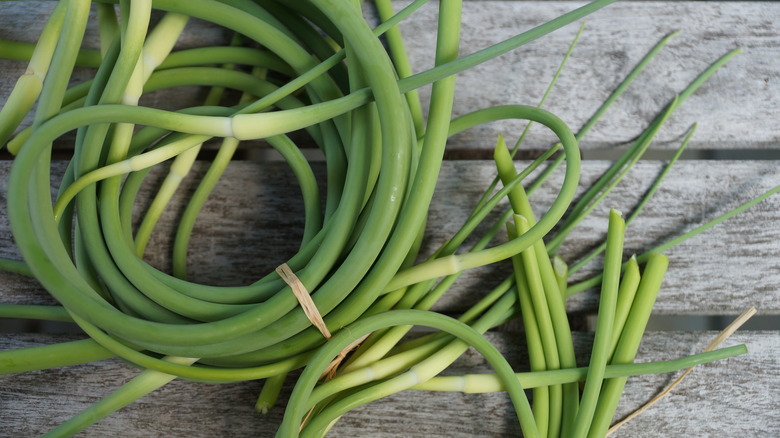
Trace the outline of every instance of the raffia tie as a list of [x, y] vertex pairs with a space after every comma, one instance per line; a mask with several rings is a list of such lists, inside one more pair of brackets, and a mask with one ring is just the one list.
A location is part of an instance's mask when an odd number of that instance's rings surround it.
[[[318, 309], [312, 299], [310, 294], [301, 281], [289, 267], [286, 262], [274, 269], [277, 273], [287, 285], [289, 285], [305, 314], [310, 321], [321, 333], [328, 340], [332, 339], [332, 335], [328, 329]], [[350, 344], [343, 350], [338, 355], [326, 368], [320, 377], [329, 380], [333, 378], [340, 363], [346, 358], [347, 354], [359, 346], [368, 335], [365, 335]]]

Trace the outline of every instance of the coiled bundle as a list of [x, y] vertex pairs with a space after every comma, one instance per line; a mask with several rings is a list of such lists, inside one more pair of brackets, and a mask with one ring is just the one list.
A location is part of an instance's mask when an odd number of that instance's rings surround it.
[[[321, 0], [286, 6], [272, 2], [236, 2], [230, 5], [210, 0], [182, 3], [164, 0], [152, 5], [168, 14], [155, 29], [159, 35], [184, 23], [189, 16], [207, 20], [232, 30], [259, 45], [267, 80], [237, 70], [187, 66], [154, 72], [147, 51], [160, 45], [153, 31], [146, 41], [152, 3], [133, 1], [115, 41], [105, 51], [94, 79], [68, 98], [82, 105], [36, 123], [17, 155], [9, 184], [9, 212], [15, 237], [31, 270], [90, 336], [112, 352], [140, 366], [194, 379], [223, 381], [265, 377], [300, 366], [323, 339], [304, 314], [288, 286], [273, 272], [246, 287], [217, 287], [192, 283], [155, 269], [138, 256], [144, 246], [135, 242], [129, 216], [139, 187], [150, 166], [193, 149], [212, 137], [228, 138], [222, 148], [229, 151], [238, 140], [265, 139], [286, 158], [302, 186], [307, 222], [300, 251], [286, 262], [312, 296], [327, 325], [337, 330], [371, 309], [371, 313], [392, 308], [393, 300], [377, 301], [383, 294], [416, 281], [390, 283], [399, 270], [414, 261], [448, 133], [486, 120], [483, 113], [465, 119], [455, 128], [449, 127], [454, 75], [435, 82], [427, 126], [423, 125], [399, 87], [398, 72], [381, 42], [351, 3]], [[175, 84], [198, 84], [196, 78], [208, 78], [199, 84], [237, 88], [246, 96], [234, 107], [209, 105], [172, 112], [135, 106], [144, 82], [158, 88]], [[53, 209], [49, 194], [48, 155], [52, 140], [76, 128], [76, 148]], [[326, 155], [328, 178], [324, 215], [312, 171], [287, 133], [304, 128]], [[450, 27], [440, 32], [436, 58], [439, 65], [457, 59], [459, 7], [443, 8], [442, 18]], [[533, 118], [549, 125], [561, 136], [569, 157], [577, 146], [564, 124], [541, 110], [519, 107], [505, 110], [506, 115]], [[221, 170], [217, 164], [198, 190], [188, 210], [195, 215]], [[76, 42], [78, 20], [84, 20], [83, 6], [71, 1], [63, 13]], [[200, 363], [218, 367], [177, 365], [158, 359], [158, 354], [198, 358]], [[176, 243], [185, 249], [192, 222], [185, 222]], [[541, 235], [558, 219], [552, 216], [525, 240]], [[560, 195], [558, 211], [571, 199], [572, 190]], [[569, 185], [576, 177], [577, 163], [570, 163]], [[440, 275], [435, 270], [424, 275], [427, 279]], [[344, 49], [334, 50], [328, 43], [335, 42]], [[145, 126], [133, 135], [134, 125]], [[303, 93], [289, 95], [301, 86]], [[518, 252], [516, 247], [500, 257]], [[470, 266], [457, 264], [456, 271]]]
[[[350, 87], [370, 87], [356, 99], [344, 98], [345, 92], [331, 76], [315, 77], [290, 109], [242, 116], [240, 108], [205, 107], [174, 113], [115, 104], [115, 83], [128, 80], [141, 50], [126, 56], [127, 48], [114, 45], [101, 65], [83, 108], [64, 113], [35, 130], [16, 158], [10, 183], [11, 222], [24, 258], [42, 282], [88, 331], [98, 331], [156, 353], [207, 359], [232, 356], [221, 364], [265, 364], [302, 354], [322, 340], [318, 333], [304, 330], [310, 325], [284, 283], [273, 273], [248, 286], [219, 288], [189, 283], [156, 270], [139, 258], [128, 234], [129, 209], [122, 204], [132, 202], [137, 184], [124, 184], [116, 175], [85, 187], [75, 195], [78, 259], [69, 255], [70, 227], [57, 227], [48, 196], [49, 179], [46, 164], [40, 161], [52, 139], [68, 130], [80, 128], [74, 160], [70, 163], [64, 187], [101, 168], [182, 143], [194, 147], [207, 137], [266, 138], [294, 161], [307, 190], [307, 231], [299, 253], [287, 262], [310, 292], [324, 315], [341, 305], [366, 307], [393, 275], [410, 250], [417, 233], [398, 225], [402, 202], [408, 197], [411, 164], [416, 142], [407, 105], [397, 87], [393, 65], [370, 29], [341, 23], [356, 22], [357, 9], [345, 3], [331, 13], [349, 45]], [[255, 8], [256, 16], [213, 1], [188, 5], [186, 12], [200, 11], [202, 17], [241, 33], [270, 51], [295, 73], [302, 74], [317, 65], [317, 60], [290, 29], [312, 32], [313, 27], [284, 27], [272, 17], [258, 17], [263, 10]], [[311, 171], [285, 132], [306, 127], [328, 158], [329, 190], [331, 208], [322, 220], [316, 192], [311, 193]], [[123, 153], [118, 145], [106, 153], [103, 146], [112, 144], [106, 122], [143, 125], [158, 128], [141, 131]], [[243, 91], [256, 94], [258, 88], [279, 89], [259, 78], [243, 77], [254, 88]], [[343, 325], [355, 318], [343, 311], [334, 313], [331, 324]], [[178, 13], [175, 2], [161, 2], [155, 6]], [[127, 348], [112, 341], [117, 353]], [[147, 23], [130, 22], [127, 29]], [[295, 334], [297, 348], [289, 346]], [[374, 103], [365, 105], [369, 93]]]

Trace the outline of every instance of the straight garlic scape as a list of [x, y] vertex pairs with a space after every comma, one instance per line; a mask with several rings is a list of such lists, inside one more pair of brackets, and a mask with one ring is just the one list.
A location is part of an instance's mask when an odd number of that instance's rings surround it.
[[[627, 217], [612, 209], [606, 241], [580, 260], [565, 261], [556, 254], [570, 231], [603, 200], [637, 162], [671, 114], [738, 51], [727, 53], [678, 94], [597, 182], [576, 199], [580, 173], [579, 141], [675, 34], [665, 37], [646, 55], [577, 133], [542, 106], [582, 32], [578, 33], [540, 104], [495, 106], [452, 118], [457, 74], [579, 20], [613, 1], [597, 0], [486, 49], [459, 58], [461, 3], [456, 0], [440, 1], [434, 68], [413, 74], [397, 24], [428, 2], [415, 0], [395, 14], [389, 0], [374, 1], [382, 23], [371, 29], [357, 0], [187, 0], [58, 1], [35, 45], [0, 41], [0, 55], [30, 62], [0, 111], [0, 143], [14, 155], [6, 205], [14, 239], [24, 260], [0, 260], [0, 268], [35, 277], [61, 306], [0, 305], [0, 316], [75, 322], [89, 339], [0, 352], [0, 373], [9, 374], [119, 357], [140, 369], [138, 376], [98, 403], [49, 432], [51, 436], [70, 436], [175, 378], [217, 383], [267, 379], [257, 404], [258, 411], [271, 409], [289, 373], [301, 369], [276, 436], [324, 436], [339, 418], [358, 406], [405, 389], [472, 392], [507, 391], [524, 436], [605, 436], [628, 376], [672, 371], [745, 353], [743, 344], [672, 361], [632, 364], [669, 260], [660, 252], [746, 209], [777, 192], [780, 186], [716, 219], [647, 253], [626, 259], [623, 254], [624, 232], [661, 183], [659, 178]], [[284, 262], [283, 275], [273, 271], [244, 286], [219, 287], [187, 281], [187, 250], [197, 216], [241, 144], [262, 139], [285, 159], [300, 186], [306, 222], [298, 252]], [[520, 172], [513, 157], [521, 142], [510, 149], [499, 137], [494, 156], [498, 175], [472, 210], [463, 226], [431, 256], [420, 261], [419, 252], [448, 137], [481, 124], [503, 119], [518, 119], [546, 126], [559, 141]], [[150, 236], [207, 141], [218, 145], [214, 160], [187, 204], [173, 237], [172, 272], [162, 272], [143, 259]], [[511, 264], [514, 273], [456, 319], [429, 310], [464, 270], [499, 262]], [[565, 305], [567, 296], [598, 286], [602, 290], [592, 355], [587, 368], [577, 363]], [[529, 356], [529, 373], [516, 373], [502, 354], [483, 337], [484, 332], [521, 315]], [[170, 111], [138, 105], [144, 93], [194, 85], [209, 90], [202, 105]], [[177, 50], [175, 42], [193, 17], [232, 31], [231, 45]], [[168, 163], [168, 174], [137, 228], [131, 220], [141, 186], [151, 169]], [[436, 377], [471, 346], [482, 353], [496, 374]], [[565, 161], [565, 178], [550, 208], [538, 217], [528, 197]], [[52, 144], [70, 131], [76, 134], [65, 174], [52, 200]], [[572, 285], [567, 277], [603, 252], [603, 274]], [[319, 181], [301, 148], [313, 144], [325, 155], [326, 181]], [[100, 50], [81, 48], [92, 8], [97, 10]], [[417, 324], [437, 329], [437, 334], [411, 339], [405, 335]], [[90, 80], [70, 85], [75, 66], [92, 68]], [[416, 89], [433, 85], [425, 115]], [[497, 208], [504, 212], [486, 231], [479, 227]], [[686, 134], [666, 174], [694, 134], [695, 124]], [[490, 244], [503, 231], [510, 237], [504, 244]], [[24, 116], [32, 113], [32, 125], [21, 128]], [[523, 181], [534, 173], [536, 179], [524, 189]], [[524, 390], [532, 388], [532, 404]]]

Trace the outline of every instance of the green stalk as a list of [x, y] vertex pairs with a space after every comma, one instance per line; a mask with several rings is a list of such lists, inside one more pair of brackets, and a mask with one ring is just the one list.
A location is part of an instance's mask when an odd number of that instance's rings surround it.
[[568, 280], [569, 270], [568, 266], [564, 260], [559, 255], [554, 256], [552, 261], [554, 274], [558, 282], [558, 287], [560, 292], [565, 299], [566, 295], [566, 291], [568, 286]]
[[0, 318], [38, 319], [42, 320], [66, 322], [73, 322], [66, 309], [60, 306], [36, 305], [10, 304], [0, 304]]
[[562, 216], [574, 195], [579, 177], [580, 156], [578, 147], [573, 135], [565, 124], [548, 112], [537, 108], [521, 106], [491, 108], [491, 112], [509, 112], [520, 118], [527, 118], [547, 126], [561, 139], [567, 158], [567, 166], [563, 184], [558, 195], [546, 214], [524, 235], [510, 242], [479, 251], [460, 255], [453, 255], [425, 262], [397, 273], [385, 290], [392, 290], [432, 278], [443, 276], [506, 259], [521, 252], [548, 233]]
[[[741, 213], [768, 198], [780, 192], [780, 185], [778, 185], [722, 215], [683, 234], [651, 249], [637, 256], [637, 262], [642, 263], [652, 258], [654, 254], [664, 252], [673, 247]], [[598, 285], [601, 281], [601, 276], [600, 274], [571, 286], [567, 290], [567, 297], [589, 289]]]
[[[590, 130], [601, 118], [607, 110], [625, 91], [636, 78], [646, 67], [650, 62], [673, 37], [680, 33], [680, 31], [675, 31], [662, 39], [652, 48], [617, 86], [587, 121], [578, 131], [576, 135], [577, 140], [581, 141]], [[552, 173], [562, 162], [565, 157], [561, 156], [554, 160], [528, 188], [528, 194], [533, 193]], [[560, 146], [554, 145], [555, 150]]]
[[[604, 378], [609, 379], [622, 378], [652, 374], [670, 373], [702, 364], [717, 361], [747, 353], [747, 347], [743, 344], [733, 346], [666, 361], [620, 364], [611, 364], [606, 366]], [[448, 376], [434, 377], [409, 389], [418, 390], [456, 392], [476, 394], [501, 392], [505, 390], [500, 380], [493, 374], [468, 374], [461, 376]], [[530, 389], [586, 380], [589, 367], [581, 367], [573, 369], [547, 370], [547, 371], [515, 373], [523, 388]]]
[[[558, 362], [558, 367], [548, 367], [545, 358], [545, 350], [540, 331], [523, 262], [523, 257], [520, 255], [512, 257], [515, 281], [517, 289], [529, 358], [529, 367], [532, 372], [544, 371], [561, 367]], [[560, 423], [560, 415], [557, 415], [558, 422], [550, 421], [551, 391], [558, 393], [558, 399], [555, 404], [557, 411], [561, 413], [561, 386], [541, 386], [533, 389], [533, 409], [540, 435], [549, 437], [548, 430], [554, 430]], [[507, 224], [508, 238], [512, 239], [517, 237], [518, 230]], [[527, 223], [524, 228], [527, 230]], [[557, 356], [555, 360], [559, 362]]]
[[266, 414], [275, 405], [284, 383], [287, 379], [288, 373], [281, 373], [268, 377], [264, 382], [263, 387], [255, 405], [255, 410], [262, 414]]
[[[536, 316], [545, 350], [547, 364], [548, 368], [576, 368], [576, 359], [563, 297], [543, 240], [539, 239], [523, 252], [523, 259]], [[518, 237], [527, 235], [536, 224], [532, 207], [522, 186], [517, 184], [508, 195], [515, 217]], [[579, 390], [575, 385], [570, 384], [563, 387], [563, 408], [561, 420], [551, 416], [550, 431], [554, 436], [560, 433], [567, 436], [578, 411]], [[494, 159], [497, 164], [499, 176], [504, 183], [510, 181], [517, 173], [505, 143], [501, 137], [494, 152]], [[553, 404], [551, 414], [558, 410]], [[556, 428], [558, 424], [562, 425], [560, 431]]]
[[[149, 393], [163, 386], [177, 377], [173, 375], [169, 375], [153, 370], [145, 370], [120, 388], [62, 424], [42, 436], [47, 437], [60, 437], [73, 435], [93, 424], [110, 414]], [[166, 358], [164, 360], [182, 365], [190, 365], [195, 360], [186, 358]]]
[[[45, 25], [31, 54], [26, 71], [18, 80], [0, 111], [0, 148], [4, 145], [21, 123], [24, 117], [33, 107], [43, 88], [44, 81], [50, 68], [66, 14], [68, 3], [63, 1], [56, 5]], [[69, 18], [73, 18], [69, 12]]]
[[[557, 82], [559, 77], [573, 52], [585, 27], [585, 21], [583, 21], [568, 49], [541, 98], [537, 106], [538, 108], [542, 108]], [[491, 182], [481, 198], [476, 204], [473, 210], [477, 210], [482, 207], [496, 187], [500, 180], [497, 175]], [[517, 151], [534, 123], [529, 121], [526, 125], [520, 136], [510, 152], [511, 157], [515, 156]], [[556, 145], [552, 148], [557, 150], [560, 146]], [[536, 166], [528, 166], [534, 168]]]
[[23, 261], [13, 260], [5, 258], [0, 258], [0, 271], [10, 272], [30, 277], [33, 275], [29, 268]]
[[[670, 160], [655, 180], [651, 186], [645, 193], [637, 205], [626, 217], [626, 225], [628, 226], [639, 214], [655, 193], [665, 177], [680, 157], [691, 139], [696, 129], [696, 124], [694, 123], [689, 132]], [[574, 273], [604, 250], [607, 243], [603, 242], [596, 248], [571, 267], [570, 273]]]
[[[613, 163], [605, 174], [585, 192], [577, 203], [572, 208], [568, 218], [563, 225], [564, 229], [573, 222], [579, 219], [590, 202], [610, 183], [620, 170], [635, 154], [641, 147], [642, 143], [655, 133], [660, 126], [670, 115], [678, 107], [716, 72], [721, 68], [732, 58], [741, 52], [741, 49], [735, 49], [722, 56], [696, 77], [667, 107], [650, 125], [640, 136], [629, 151]], [[560, 242], [556, 242], [556, 245], [551, 248], [552, 252], [556, 250]]]
[[619, 287], [613, 327], [609, 350], [609, 358], [611, 359], [613, 355], [621, 334], [625, 325], [641, 279], [640, 274], [639, 266], [636, 259], [633, 255], [627, 262], [623, 277]]
[[[38, 370], [56, 368], [99, 361], [114, 357], [114, 354], [102, 347], [91, 339], [63, 342], [49, 345], [26, 347], [8, 351], [0, 351], [0, 375], [6, 375]], [[34, 316], [43, 316], [36, 313]]]
[[[464, 353], [469, 345], [448, 337], [442, 337], [381, 360], [350, 374], [343, 375], [338, 383], [327, 382], [315, 390], [309, 399], [312, 405], [346, 388], [356, 389], [335, 402], [323, 413], [323, 417], [316, 421], [320, 424], [325, 424], [346, 412], [355, 400], [370, 401], [406, 389], [410, 378], [408, 372], [398, 373], [411, 368], [418, 379], [428, 376], [437, 375]], [[505, 294], [480, 318], [470, 324], [473, 329], [481, 334], [503, 321], [506, 310], [511, 308], [517, 297], [511, 294]], [[375, 382], [367, 389], [354, 388], [358, 385], [370, 382]], [[389, 381], [379, 381], [389, 376]]]
[[[299, 425], [309, 407], [306, 401], [322, 372], [333, 357], [356, 338], [376, 330], [394, 325], [424, 325], [451, 333], [478, 350], [494, 368], [504, 383], [515, 407], [525, 437], [539, 437], [528, 400], [510, 366], [499, 352], [479, 334], [472, 329], [445, 316], [433, 313], [413, 310], [401, 310], [376, 315], [363, 319], [352, 324], [349, 330], [340, 331], [316, 353], [302, 373], [293, 391], [281, 425], [277, 432], [278, 437], [292, 437], [299, 436]], [[407, 374], [412, 381], [417, 379], [416, 374]]]
[[[98, 27], [100, 43], [99, 57], [100, 59], [105, 58], [108, 51], [115, 38], [119, 35], [119, 27], [114, 6], [110, 4], [102, 3], [96, 5], [98, 20]], [[98, 60], [98, 65], [101, 63]], [[83, 49], [80, 51], [83, 53]]]
[[[648, 320], [668, 265], [668, 257], [658, 254], [653, 254], [648, 261], [628, 317], [611, 361], [612, 364], [628, 364], [633, 362], [637, 352]], [[606, 380], [600, 392], [593, 416], [593, 421], [588, 433], [589, 437], [603, 437], [608, 429], [627, 379], [624, 377]]]
[[552, 253], [557, 252], [564, 240], [572, 230], [600, 204], [617, 184], [625, 177], [634, 165], [640, 159], [651, 143], [660, 128], [677, 107], [678, 102], [675, 98], [658, 120], [647, 129], [633, 147], [622, 157], [631, 159], [625, 165], [619, 174], [613, 175], [608, 172], [613, 178], [602, 188], [603, 190], [596, 196], [580, 211], [570, 217], [552, 239], [548, 242], [547, 247], [548, 251]]
[[449, 62], [399, 81], [400, 88], [402, 92], [418, 88], [424, 84], [452, 75], [485, 62], [506, 53], [587, 16], [614, 2], [616, 0], [596, 0], [527, 31], [486, 48], [460, 58], [455, 61]]
[[[399, 78], [404, 78], [412, 75], [412, 70], [399, 28], [397, 26], [389, 29], [385, 34], [394, 65], [398, 73]], [[406, 92], [407, 103], [409, 107], [417, 136], [421, 138], [424, 134], [424, 126], [423, 113], [417, 89]], [[384, 22], [388, 21], [393, 15], [393, 6], [390, 0], [375, 0], [374, 4], [380, 19]]]
[[[40, 95], [33, 122], [33, 126], [38, 126], [58, 112], [73, 69], [75, 65], [75, 60], [85, 31], [90, 3], [90, 0], [68, 0], [64, 17], [64, 21], [57, 45], [52, 57]], [[46, 60], [41, 59], [41, 63], [45, 64]], [[48, 58], [47, 53], [41, 56]]]
[[[543, 281], [536, 252], [537, 244], [521, 252], [522, 268], [521, 278], [525, 277], [527, 290], [533, 309], [533, 313], [540, 336], [540, 342], [545, 360], [545, 369], [558, 369], [562, 367], [558, 332], [560, 328], [554, 320], [549, 306], [548, 295], [554, 294], [560, 297], [560, 292], [556, 290], [549, 290]], [[549, 431], [548, 436], [560, 436], [564, 422], [571, 421], [571, 417], [564, 420], [563, 415], [575, 415], [569, 412], [564, 413], [564, 397], [573, 397], [570, 384], [565, 394], [560, 386], [549, 387]], [[529, 231], [529, 222], [525, 217], [515, 214], [514, 219], [517, 237]], [[566, 408], [570, 409], [576, 404], [566, 399]], [[522, 289], [518, 283], [518, 290]]]
[[[158, 193], [149, 208], [135, 236], [136, 251], [142, 258], [144, 250], [152, 231], [164, 209], [170, 201], [181, 182], [190, 171], [199, 153], [201, 146], [197, 146], [176, 157], [172, 163], [169, 172]], [[183, 256], [177, 238], [174, 242], [173, 269], [174, 275], [184, 279], [186, 270], [186, 242]], [[214, 87], [209, 92], [204, 102], [205, 106], [218, 105], [224, 91], [224, 87]], [[231, 138], [225, 138], [220, 147], [218, 154], [227, 154], [230, 158], [240, 142]], [[240, 36], [234, 35], [230, 44], [237, 45], [242, 41]], [[187, 223], [190, 207], [188, 207], [183, 215], [182, 222]], [[246, 103], [250, 100], [245, 92], [239, 103]], [[265, 70], [255, 67], [252, 74], [258, 77], [258, 73]], [[233, 69], [234, 65], [223, 65], [223, 69]], [[197, 199], [194, 195], [192, 199]]]
[[585, 437], [590, 427], [604, 379], [605, 372], [611, 353], [610, 347], [617, 305], [620, 279], [623, 244], [625, 228], [625, 222], [618, 211], [610, 210], [606, 255], [604, 265], [604, 278], [601, 291], [593, 346], [587, 374], [578, 413], [573, 425], [572, 432], [572, 437]]

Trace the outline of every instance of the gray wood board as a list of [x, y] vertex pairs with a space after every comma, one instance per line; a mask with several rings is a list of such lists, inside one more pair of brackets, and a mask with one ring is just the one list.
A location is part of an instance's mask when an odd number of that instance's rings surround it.
[[[777, 436], [780, 432], [777, 407], [780, 402], [780, 389], [776, 383], [780, 373], [780, 334], [774, 332], [739, 332], [728, 341], [728, 345], [747, 343], [749, 354], [699, 367], [665, 399], [619, 430], [616, 437], [675, 436]], [[223, 436], [249, 436], [272, 437], [279, 422], [290, 390], [290, 383], [283, 391], [278, 407], [265, 416], [253, 412], [253, 407], [262, 382], [211, 385], [177, 380], [134, 403], [81, 433], [82, 437], [123, 436], [183, 436], [200, 437]], [[516, 436], [519, 428], [506, 394], [470, 394], [412, 391], [400, 393], [359, 408], [344, 416], [328, 436], [337, 437], [367, 436], [378, 437], [503, 437]], [[82, 410], [133, 377], [138, 371], [119, 360], [108, 360], [97, 363], [0, 377], [0, 436], [36, 437]], [[701, 351], [713, 336], [714, 332], [648, 332], [642, 343], [637, 361], [666, 360]], [[677, 377], [678, 373], [630, 378], [615, 418], [622, 418], [656, 394]], [[517, 370], [527, 369], [524, 342], [518, 333], [489, 333], [487, 338], [503, 351]], [[471, 349], [444, 373], [451, 375], [490, 372], [488, 364]], [[4, 335], [0, 340], [1, 349], [38, 345], [71, 338], [41, 335]], [[580, 363], [586, 363], [591, 336], [576, 332], [575, 337]]]
[[[675, 148], [682, 134], [697, 120], [701, 127], [690, 148], [711, 149], [749, 149], [774, 147], [778, 139], [775, 121], [779, 103], [780, 39], [777, 30], [780, 4], [769, 2], [630, 2], [617, 2], [589, 17], [585, 33], [546, 106], [576, 130], [655, 42], [673, 30], [683, 30], [656, 59], [583, 142], [584, 148], [590, 149], [625, 143], [635, 137], [666, 103], [711, 62], [730, 50], [740, 47], [746, 50], [684, 104], [662, 130], [654, 148], [663, 149]], [[460, 75], [455, 113], [459, 114], [496, 104], [521, 104], [536, 105], [576, 32], [577, 26], [573, 25]], [[478, 1], [464, 3], [462, 54], [470, 53], [530, 28], [576, 7], [581, 3], [567, 1], [545, 2]], [[0, 39], [34, 42], [51, 5], [47, 2], [4, 2], [0, 22]], [[435, 31], [435, 2], [431, 2], [402, 25], [415, 71], [428, 67], [432, 60]], [[523, 128], [519, 122], [500, 122], [475, 129], [454, 138], [450, 149], [484, 149], [493, 147], [500, 131], [513, 140]], [[183, 35], [180, 48], [227, 41], [229, 37], [223, 30], [194, 19]], [[200, 94], [186, 88], [172, 93], [154, 94], [142, 101], [146, 106], [197, 105]], [[17, 78], [27, 68], [24, 62], [0, 60], [0, 103], [4, 102]], [[537, 128], [529, 135], [527, 145], [534, 148], [544, 147], [552, 139], [545, 129]], [[88, 29], [85, 45], [96, 48], [97, 33], [95, 25]], [[85, 80], [92, 73], [78, 68], [73, 81]], [[428, 92], [423, 90], [423, 102]], [[397, 9], [406, 3], [398, 2]]]
[[[303, 217], [299, 191], [286, 167], [271, 163], [233, 162], [208, 201], [196, 226], [190, 252], [190, 280], [223, 285], [248, 284], [269, 272], [297, 251]], [[780, 314], [780, 269], [777, 262], [780, 256], [780, 238], [776, 212], [780, 210], [780, 197], [774, 196], [727, 222], [667, 251], [672, 261], [655, 311], [659, 314], [736, 314], [753, 305], [763, 314]], [[625, 254], [642, 253], [727, 211], [780, 183], [775, 164], [767, 161], [749, 162], [684, 161], [677, 164], [642, 214], [627, 228]], [[455, 232], [495, 173], [492, 163], [475, 161], [445, 162], [430, 211], [428, 230], [422, 252], [428, 255]], [[615, 191], [570, 236], [560, 253], [571, 263], [604, 239], [608, 208], [616, 208], [628, 214], [663, 166], [661, 162], [640, 162]], [[468, 271], [442, 299], [436, 310], [458, 313], [510, 273], [510, 263], [499, 263], [489, 267]], [[208, 163], [198, 162], [192, 175], [186, 179], [181, 191], [164, 215], [150, 243], [146, 259], [161, 269], [168, 269], [172, 236], [187, 193], [191, 193], [199, 176], [205, 172]], [[15, 274], [0, 273], [0, 296], [5, 302], [28, 303], [53, 302], [32, 280]], [[557, 172], [532, 198], [538, 215], [546, 210], [560, 186], [561, 172]], [[4, 207], [0, 212], [0, 256], [18, 258]], [[595, 293], [583, 293], [569, 299], [569, 310], [592, 312], [597, 306]], [[584, 162], [581, 187], [587, 187], [604, 171], [609, 162]], [[137, 214], [141, 213], [153, 195], [152, 189], [165, 174], [156, 170], [149, 177], [149, 182], [142, 191]], [[601, 261], [597, 258], [572, 277], [573, 282], [598, 273]], [[0, 202], [4, 202], [6, 183], [10, 162], [0, 163]], [[62, 173], [64, 162], [56, 162], [55, 168]], [[318, 174], [322, 175], [323, 167], [315, 164]]]
[[[672, 40], [584, 140], [585, 149], [630, 141], [703, 69], [730, 50], [741, 48], [745, 51], [729, 63], [683, 105], [660, 132], [654, 148], [675, 148], [681, 135], [697, 120], [701, 131], [691, 143], [692, 149], [773, 147], [779, 138], [773, 122], [778, 110], [778, 46], [777, 23], [780, 18], [780, 3], [711, 2], [626, 2], [614, 3], [588, 17], [585, 30], [545, 107], [575, 129], [579, 128], [650, 48], [664, 36], [676, 30], [683, 32]], [[489, 62], [459, 74], [455, 105], [457, 114], [499, 104], [537, 105], [579, 27], [569, 26]], [[578, 2], [480, 2], [464, 2], [461, 53], [465, 55], [503, 40], [580, 6]], [[401, 24], [415, 72], [432, 66], [437, 5], [431, 2]], [[461, 148], [492, 148], [499, 132], [515, 139], [523, 126], [517, 123], [497, 122], [460, 135], [454, 142]], [[529, 145], [540, 147], [552, 139], [545, 129], [536, 128], [527, 139]], [[427, 90], [421, 95], [425, 103], [428, 95]]]

